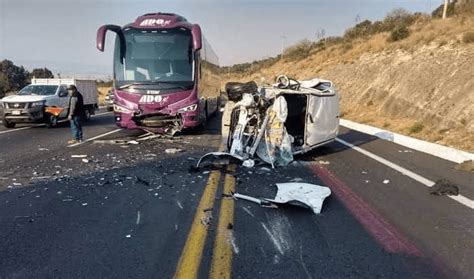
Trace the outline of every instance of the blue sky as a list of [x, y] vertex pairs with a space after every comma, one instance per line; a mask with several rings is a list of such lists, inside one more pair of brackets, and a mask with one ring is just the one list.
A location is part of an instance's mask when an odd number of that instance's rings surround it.
[[324, 28], [327, 36], [343, 34], [344, 30], [353, 25], [358, 14], [360, 19], [381, 20], [387, 12], [394, 8], [402, 7], [408, 10], [425, 12], [430, 11], [440, 4], [442, 0], [279, 0], [272, 1], [268, 0], [170, 0], [166, 1], [84, 0], [77, 1], [65, 0], [0, 0], [0, 59], [9, 59], [28, 68], [44, 65], [57, 71], [74, 72], [102, 73], [111, 71], [112, 35], [107, 39], [106, 53], [101, 53], [95, 49], [96, 30], [100, 26], [107, 23], [123, 25], [133, 21], [141, 14], [158, 11], [179, 13], [193, 23], [199, 23], [205, 35], [219, 56], [222, 65], [246, 62], [277, 54], [281, 51], [282, 41], [281, 37], [286, 36], [286, 46], [305, 38], [314, 40], [317, 30]]

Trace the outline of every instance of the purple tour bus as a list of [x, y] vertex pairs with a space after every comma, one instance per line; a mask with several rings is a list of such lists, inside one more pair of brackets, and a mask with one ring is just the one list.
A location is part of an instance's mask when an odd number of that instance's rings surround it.
[[141, 129], [158, 133], [174, 133], [183, 129], [203, 125], [208, 117], [217, 111], [219, 102], [220, 91], [219, 65], [217, 56], [203, 36], [199, 25], [190, 23], [183, 17], [176, 14], [166, 13], [151, 13], [138, 17], [135, 22], [122, 27], [115, 25], [105, 25], [99, 28], [97, 34], [97, 47], [100, 51], [104, 50], [106, 32], [111, 31], [116, 33], [114, 56], [114, 64], [113, 85], [115, 122], [120, 127], [130, 129]]

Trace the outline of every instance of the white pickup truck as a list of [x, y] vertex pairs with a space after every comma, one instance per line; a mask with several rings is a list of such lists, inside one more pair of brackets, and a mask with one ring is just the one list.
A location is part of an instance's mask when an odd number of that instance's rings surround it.
[[86, 120], [88, 120], [98, 107], [98, 97], [95, 80], [63, 79], [32, 79], [31, 84], [25, 87], [16, 94], [5, 97], [0, 100], [3, 106], [4, 111], [3, 120], [3, 125], [8, 128], [14, 128], [17, 123], [46, 123], [47, 127], [52, 127], [56, 126], [59, 120], [67, 118], [68, 114], [69, 98], [67, 90], [67, 86], [72, 84], [76, 86], [79, 92], [83, 95], [84, 103], [86, 110]]

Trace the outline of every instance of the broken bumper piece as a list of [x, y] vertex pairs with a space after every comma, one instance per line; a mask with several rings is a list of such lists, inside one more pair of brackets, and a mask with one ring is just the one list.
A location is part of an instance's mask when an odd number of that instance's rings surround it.
[[292, 182], [288, 183], [277, 183], [277, 193], [274, 199], [264, 198], [257, 198], [237, 193], [232, 193], [232, 196], [237, 199], [245, 200], [256, 203], [262, 206], [267, 207], [278, 208], [273, 204], [290, 204], [307, 208], [310, 208], [315, 214], [319, 214], [321, 212], [324, 200], [331, 195], [331, 191], [328, 187], [305, 183], [297, 183]]

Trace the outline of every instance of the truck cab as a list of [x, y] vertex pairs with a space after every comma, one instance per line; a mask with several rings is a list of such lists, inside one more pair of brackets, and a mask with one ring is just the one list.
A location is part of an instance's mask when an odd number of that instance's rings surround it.
[[1, 101], [4, 111], [2, 123], [7, 128], [14, 128], [17, 123], [45, 123], [48, 127], [52, 127], [56, 126], [59, 120], [67, 118], [68, 114], [69, 100], [67, 89], [68, 84], [75, 84], [83, 95], [87, 118], [92, 114], [97, 106], [97, 93], [95, 81], [91, 80], [59, 79], [32, 79], [32, 83], [20, 90], [17, 94], [5, 97]]

